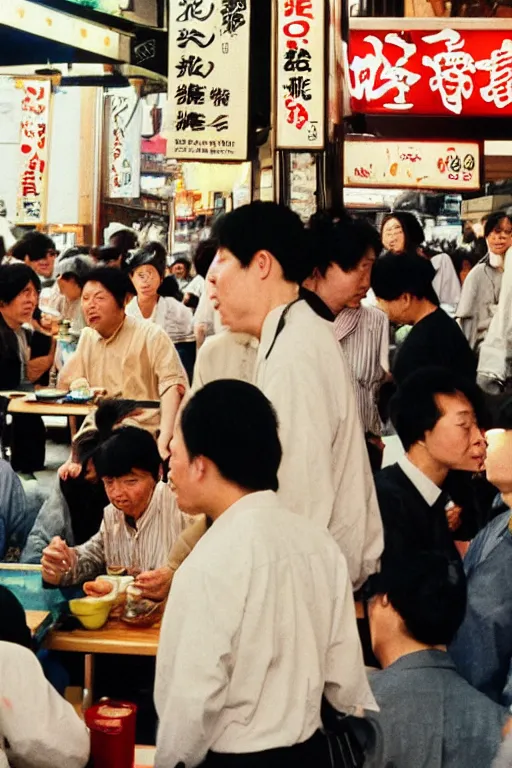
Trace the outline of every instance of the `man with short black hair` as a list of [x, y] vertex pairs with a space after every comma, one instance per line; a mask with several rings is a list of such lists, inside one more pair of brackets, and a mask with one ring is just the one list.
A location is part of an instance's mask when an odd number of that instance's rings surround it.
[[[382, 547], [382, 528], [372, 476], [347, 365], [330, 324], [299, 297], [299, 286], [313, 272], [307, 234], [299, 217], [288, 208], [272, 203], [257, 202], [237, 209], [220, 220], [216, 234], [220, 248], [209, 272], [214, 302], [224, 324], [232, 331], [250, 334], [260, 340], [254, 381], [276, 408], [284, 457], [279, 470], [279, 498], [292, 511], [315, 520], [329, 530], [347, 559], [350, 575], [356, 589], [377, 569]], [[315, 297], [323, 316], [334, 317], [319, 297]]]
[[55, 260], [57, 254], [54, 241], [48, 236], [41, 232], [33, 230], [27, 233], [12, 247], [11, 256], [15, 259], [22, 261], [32, 268], [41, 279], [43, 288], [47, 288], [52, 286], [54, 282], [53, 275]]
[[472, 473], [481, 471], [485, 457], [485, 442], [478, 421], [481, 416], [481, 396], [476, 386], [447, 370], [435, 368], [425, 368], [407, 379], [394, 396], [390, 405], [391, 419], [406, 452], [399, 462], [376, 473], [375, 480], [384, 529], [385, 543], [383, 562], [391, 561], [405, 552], [436, 550], [446, 552], [453, 558], [458, 559], [450, 527], [455, 531], [460, 524], [460, 511], [449, 497], [457, 491], [446, 483], [450, 470], [464, 470]]
[[419, 256], [390, 253], [378, 259], [373, 269], [371, 283], [380, 308], [387, 314], [390, 322], [414, 326], [396, 354], [392, 367], [392, 374], [398, 385], [419, 368], [435, 365], [447, 368], [474, 381], [476, 377], [477, 360], [457, 323], [439, 306], [439, 301], [432, 286], [435, 270], [429, 261]]
[[335, 542], [322, 526], [289, 512], [276, 496], [281, 451], [275, 414], [267, 398], [255, 387], [242, 381], [224, 380], [206, 384], [185, 406], [171, 446], [170, 477], [180, 509], [192, 515], [204, 513], [212, 523], [174, 578], [162, 625], [157, 664], [155, 701], [160, 723], [155, 764], [159, 768], [183, 764], [190, 768], [200, 765], [253, 767], [331, 766], [328, 741], [320, 730], [322, 694], [337, 711], [352, 711], [354, 707], [374, 708], [364, 668], [347, 565]]
[[374, 577], [369, 585], [369, 618], [373, 650], [384, 670], [370, 674], [370, 682], [381, 712], [368, 715], [382, 733], [382, 752], [374, 762], [370, 755], [364, 765], [370, 768], [381, 768], [388, 765], [394, 768], [458, 768], [462, 766], [489, 766], [500, 744], [502, 727], [508, 712], [470, 686], [458, 673], [446, 650], [463, 619], [466, 605], [466, 584], [462, 566], [438, 552], [415, 552], [403, 557]]
[[153, 323], [125, 316], [125, 308], [128, 298], [135, 294], [135, 289], [125, 272], [107, 267], [99, 267], [89, 273], [82, 292], [82, 305], [87, 327], [82, 331], [76, 352], [60, 371], [59, 386], [70, 387], [79, 380], [79, 384], [104, 389], [109, 396], [141, 401], [160, 401], [160, 409], [144, 410], [136, 419], [136, 424], [154, 433], [159, 429], [158, 444], [162, 458], [167, 458], [177, 412], [187, 385], [186, 376], [173, 343], [163, 329]]

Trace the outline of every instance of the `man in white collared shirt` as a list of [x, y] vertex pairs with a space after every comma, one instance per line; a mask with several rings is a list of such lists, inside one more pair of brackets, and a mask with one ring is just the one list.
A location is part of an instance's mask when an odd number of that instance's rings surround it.
[[205, 513], [213, 524], [176, 573], [163, 620], [157, 662], [155, 701], [160, 723], [155, 767], [166, 768], [182, 763], [187, 768], [198, 766], [274, 766], [330, 766], [328, 742], [320, 730], [322, 695], [339, 711], [352, 712], [356, 708], [375, 709], [364, 668], [347, 565], [334, 541], [323, 527], [287, 511], [276, 495], [281, 450], [273, 408], [257, 388], [245, 382], [226, 380], [209, 383], [187, 403], [171, 446], [170, 477], [180, 509], [190, 514]]
[[[382, 528], [371, 471], [348, 368], [330, 323], [299, 298], [299, 286], [311, 272], [307, 234], [298, 216], [285, 207], [270, 203], [254, 203], [235, 210], [222, 220], [217, 233], [220, 247], [208, 275], [213, 287], [212, 298], [224, 324], [234, 331], [249, 333], [260, 340], [254, 382], [273, 404], [278, 416], [283, 454], [279, 475], [279, 497], [291, 511], [315, 520], [329, 530], [346, 558], [353, 587], [358, 588], [377, 569], [383, 545]], [[323, 316], [333, 315], [324, 304]]]
[[440, 550], [457, 557], [452, 535], [460, 525], [460, 509], [452, 504], [444, 489], [450, 470], [481, 471], [485, 457], [485, 441], [478, 424], [480, 400], [476, 386], [447, 370], [438, 368], [426, 368], [419, 371], [404, 382], [390, 403], [392, 421], [407, 453], [400, 461], [378, 472], [375, 481], [384, 526], [385, 542], [383, 564], [412, 551]]

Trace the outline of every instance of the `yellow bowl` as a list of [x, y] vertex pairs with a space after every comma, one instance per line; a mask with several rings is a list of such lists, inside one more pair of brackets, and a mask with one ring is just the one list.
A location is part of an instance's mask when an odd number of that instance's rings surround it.
[[113, 600], [109, 601], [89, 597], [76, 599], [69, 601], [69, 607], [72, 614], [77, 617], [84, 628], [92, 630], [100, 629], [107, 621], [113, 604]]

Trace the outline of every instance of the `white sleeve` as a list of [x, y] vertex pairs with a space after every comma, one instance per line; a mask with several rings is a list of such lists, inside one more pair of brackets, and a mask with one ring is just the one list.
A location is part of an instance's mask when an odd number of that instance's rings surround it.
[[378, 706], [373, 695], [367, 678], [357, 624], [352, 588], [345, 559], [341, 553], [337, 553], [338, 559], [335, 575], [336, 586], [335, 591], [336, 596], [330, 642], [326, 657], [325, 680], [324, 694], [330, 703], [337, 711], [352, 714], [361, 708], [378, 711]]
[[389, 352], [389, 338], [390, 334], [389, 327], [389, 321], [386, 315], [382, 313], [384, 319], [382, 325], [380, 344], [380, 349], [379, 360], [381, 367], [385, 373], [390, 373]]
[[278, 474], [279, 485], [278, 494], [283, 505], [292, 511], [310, 518], [327, 528], [332, 514], [335, 493], [334, 489], [331, 448], [333, 440], [333, 431], [326, 393], [314, 388], [319, 376], [312, 377], [310, 369], [299, 359], [290, 364], [274, 368], [272, 376], [265, 381], [263, 392], [273, 405], [277, 415], [283, 455]]
[[0, 709], [0, 735], [10, 744], [6, 751], [9, 763], [17, 768], [55, 768], [60, 765], [69, 768], [82, 768], [89, 762], [90, 742], [88, 730], [71, 705], [63, 699], [46, 679], [35, 655], [29, 650], [13, 644], [0, 643], [0, 651], [2, 662], [2, 699], [3, 705]]
[[159, 720], [155, 768], [168, 768], [182, 762], [190, 768], [201, 764], [212, 744], [217, 718], [226, 702], [231, 669], [233, 665], [232, 643], [243, 612], [243, 606], [228, 580], [214, 579], [185, 561], [175, 575], [162, 623], [157, 659], [154, 700]]

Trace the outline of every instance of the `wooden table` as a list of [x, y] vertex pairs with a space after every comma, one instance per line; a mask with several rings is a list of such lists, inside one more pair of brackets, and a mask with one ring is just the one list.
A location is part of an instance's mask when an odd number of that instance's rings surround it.
[[22, 397], [11, 397], [7, 411], [11, 414], [30, 414], [52, 416], [63, 416], [67, 417], [80, 416], [86, 416], [97, 408], [92, 404], [59, 403], [51, 402], [44, 402], [33, 400], [28, 396]]
[[84, 653], [84, 684], [83, 707], [84, 711], [93, 703], [94, 664], [94, 655], [99, 653], [108, 654], [153, 656], [157, 654], [160, 631], [159, 625], [146, 628], [138, 628], [129, 626], [120, 621], [111, 620], [101, 630], [90, 630], [80, 629], [69, 631], [50, 630], [45, 640], [44, 647], [51, 650]]

